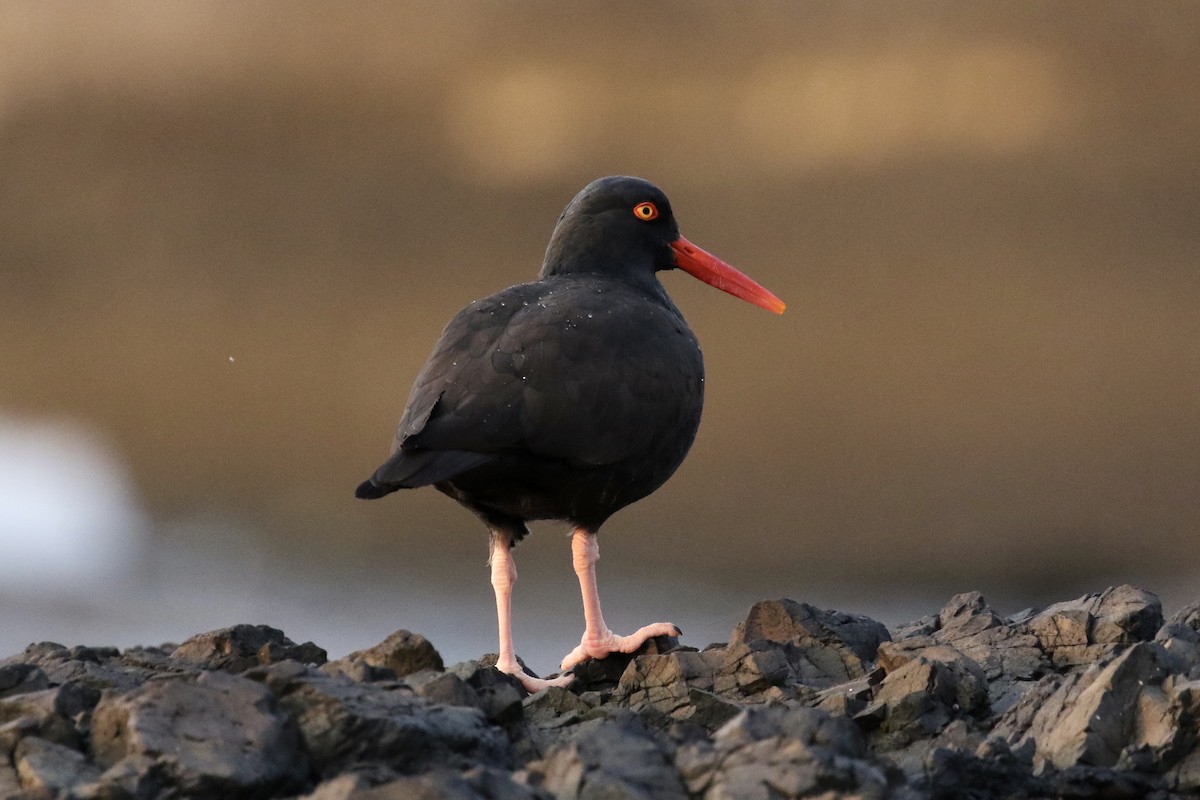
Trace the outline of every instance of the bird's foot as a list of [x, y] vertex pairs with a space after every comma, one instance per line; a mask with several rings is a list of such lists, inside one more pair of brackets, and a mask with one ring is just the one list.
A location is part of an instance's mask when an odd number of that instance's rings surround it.
[[512, 676], [518, 680], [526, 691], [531, 694], [551, 686], [568, 687], [575, 681], [574, 675], [565, 671], [557, 677], [550, 679], [536, 678], [526, 672], [518, 661], [514, 658], [509, 661], [502, 661], [498, 660], [495, 666], [499, 671]]
[[680, 636], [682, 631], [672, 623], [660, 622], [645, 626], [628, 636], [619, 636], [607, 629], [597, 636], [590, 636], [585, 633], [579, 646], [563, 659], [560, 669], [565, 672], [588, 658], [602, 659], [612, 653], [632, 653], [642, 646], [648, 639], [659, 636]]

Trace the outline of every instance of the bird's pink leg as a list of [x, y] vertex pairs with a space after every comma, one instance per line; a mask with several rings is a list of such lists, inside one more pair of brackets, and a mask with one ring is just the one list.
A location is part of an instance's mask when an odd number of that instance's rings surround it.
[[606, 626], [602, 613], [596, 579], [595, 564], [600, 556], [596, 534], [580, 527], [574, 531], [572, 538], [573, 566], [579, 579], [585, 618], [585, 631], [579, 646], [563, 659], [561, 668], [564, 672], [587, 658], [601, 659], [614, 652], [629, 653], [638, 649], [648, 639], [659, 635], [680, 636], [679, 628], [670, 623], [662, 622], [644, 626], [629, 636], [617, 636]]
[[512, 588], [517, 578], [516, 568], [510, 552], [511, 544], [505, 534], [493, 532], [491, 539], [489, 562], [491, 570], [491, 582], [495, 593], [498, 619], [499, 651], [496, 668], [500, 671], [515, 677], [529, 693], [533, 693], [550, 685], [567, 686], [574, 680], [572, 675], [564, 675], [552, 680], [538, 679], [526, 673], [516, 658], [513, 644], [511, 628], [511, 602]]

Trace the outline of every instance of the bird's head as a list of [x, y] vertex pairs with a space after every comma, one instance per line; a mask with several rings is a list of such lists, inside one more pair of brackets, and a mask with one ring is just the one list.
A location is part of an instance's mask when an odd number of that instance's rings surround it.
[[661, 189], [647, 181], [629, 176], [610, 176], [593, 181], [574, 197], [561, 214], [551, 238], [540, 277], [573, 273], [598, 273], [620, 278], [636, 285], [655, 281], [654, 272], [678, 268], [721, 290], [776, 313], [782, 313], [786, 306], [779, 298], [730, 265], [691, 243], [681, 236], [668, 199]]

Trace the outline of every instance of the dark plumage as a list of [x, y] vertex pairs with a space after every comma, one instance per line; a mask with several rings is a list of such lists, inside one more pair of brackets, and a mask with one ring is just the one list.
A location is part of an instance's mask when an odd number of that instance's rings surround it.
[[579, 532], [593, 535], [612, 513], [658, 489], [680, 465], [697, 432], [703, 403], [704, 371], [698, 342], [655, 274], [679, 266], [725, 290], [779, 312], [783, 304], [748, 279], [681, 238], [667, 198], [656, 186], [635, 177], [609, 177], [592, 182], [571, 201], [557, 222], [538, 281], [518, 285], [468, 305], [450, 321], [413, 386], [390, 456], [356, 492], [359, 498], [377, 498], [399, 489], [432, 485], [477, 514], [508, 546], [527, 535], [527, 520], [556, 519], [569, 521]]

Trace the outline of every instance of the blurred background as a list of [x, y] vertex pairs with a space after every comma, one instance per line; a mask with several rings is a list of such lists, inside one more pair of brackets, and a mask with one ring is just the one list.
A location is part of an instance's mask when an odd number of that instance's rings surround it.
[[[686, 236], [747, 272], [790, 303], [779, 319], [674, 272], [661, 276], [704, 345], [708, 373], [706, 414], [691, 457], [662, 491], [613, 517], [603, 532], [600, 584], [610, 625], [623, 631], [663, 617], [681, 624], [691, 645], [723, 640], [754, 599], [783, 596], [897, 623], [935, 610], [954, 592], [979, 589], [1004, 613], [1131, 581], [1160, 593], [1169, 612], [1200, 595], [1200, 7], [1191, 2], [819, 3], [90, 3], [13, 1], [0, 5], [0, 657], [44, 638], [68, 644], [156, 644], [236, 622], [270, 623], [341, 655], [404, 627], [426, 634], [451, 662], [495, 650], [494, 608], [485, 566], [487, 534], [475, 518], [432, 489], [357, 502], [352, 489], [384, 459], [410, 384], [447, 319], [469, 300], [534, 277], [556, 216], [579, 187], [605, 173], [639, 174], [667, 190]], [[516, 552], [521, 577], [515, 600], [517, 651], [544, 673], [579, 640], [583, 620], [563, 527], [543, 523]]]

